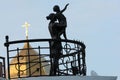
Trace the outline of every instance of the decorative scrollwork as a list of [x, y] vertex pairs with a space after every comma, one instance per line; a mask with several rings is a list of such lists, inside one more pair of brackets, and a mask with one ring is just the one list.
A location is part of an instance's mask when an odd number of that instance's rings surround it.
[[67, 62], [65, 61], [70, 62], [70, 57], [68, 56], [69, 57], [65, 57], [61, 58], [62, 64], [63, 64], [65, 68], [67, 68], [66, 63]]
[[15, 64], [15, 68], [18, 72], [18, 75], [23, 75], [25, 70], [24, 68], [24, 70], [21, 68], [19, 68], [23, 65], [19, 64]]
[[64, 46], [64, 49], [67, 54], [70, 53], [71, 49], [71, 46], [70, 45], [66, 43]]
[[24, 59], [24, 56], [21, 55], [16, 58], [20, 60], [17, 62], [19, 63], [15, 64], [15, 68], [18, 72], [18, 75], [23, 75], [25, 70], [27, 69], [23, 68], [22, 69], [22, 65], [24, 64], [20, 63], [19, 62]]

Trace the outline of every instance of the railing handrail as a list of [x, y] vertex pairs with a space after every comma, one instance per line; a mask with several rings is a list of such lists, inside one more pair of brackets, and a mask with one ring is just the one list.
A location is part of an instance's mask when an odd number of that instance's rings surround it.
[[39, 42], [52, 41], [56, 41], [67, 42], [74, 43], [82, 45], [83, 48], [85, 49], [86, 48], [83, 42], [72, 40], [66, 39], [68, 40], [62, 39], [30, 39], [26, 40], [19, 40], [13, 41], [9, 41], [3, 44], [6, 46], [9, 46], [11, 44], [23, 43], [28, 42]]
[[5, 59], [5, 57], [0, 56], [1, 59]]

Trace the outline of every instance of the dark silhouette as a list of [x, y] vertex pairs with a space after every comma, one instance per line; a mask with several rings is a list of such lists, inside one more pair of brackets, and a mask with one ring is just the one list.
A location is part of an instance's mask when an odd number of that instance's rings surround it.
[[[58, 61], [59, 59], [62, 54], [62, 46], [61, 41], [52, 41], [50, 44], [50, 51], [51, 49], [50, 53], [51, 63], [52, 64], [51, 67], [50, 71], [50, 75], [56, 75], [56, 73], [58, 70], [59, 67], [58, 64], [59, 66]], [[57, 20], [54, 13], [51, 13], [50, 15], [46, 17], [48, 21], [49, 20], [50, 20], [48, 28], [49, 28], [50, 36], [51, 34], [52, 39], [56, 39], [60, 40], [61, 39], [60, 36], [58, 36], [59, 31], [58, 30], [56, 26], [53, 24], [57, 23], [55, 21]]]
[[48, 28], [51, 36], [53, 40], [54, 39], [57, 39], [56, 35], [57, 33], [58, 32], [54, 29], [56, 28], [54, 24], [56, 23], [54, 22], [58, 19], [55, 18], [55, 14], [54, 13], [50, 13], [52, 14], [48, 14], [50, 15], [46, 17], [48, 21], [49, 20], [50, 20]]
[[61, 11], [58, 5], [55, 5], [53, 8], [53, 10], [57, 13], [53, 14], [55, 13], [48, 14], [50, 15], [46, 17], [48, 21], [49, 20], [50, 20], [48, 28], [49, 28], [50, 36], [51, 34], [52, 39], [57, 39], [55, 40], [50, 43], [50, 49], [51, 47], [50, 51], [51, 50], [50, 52], [51, 64], [52, 64], [51, 67], [50, 75], [56, 75], [56, 73], [59, 69], [58, 62], [61, 55], [63, 55], [62, 50], [62, 45], [60, 40], [61, 38], [60, 37], [63, 33], [64, 38], [67, 39], [66, 34], [66, 30], [67, 24], [66, 17], [62, 14], [66, 9], [69, 4], [66, 4], [65, 8], [62, 10]]
[[66, 35], [66, 31], [67, 23], [66, 18], [63, 14], [63, 13], [66, 9], [69, 4], [66, 4], [66, 5], [63, 10], [60, 10], [59, 6], [57, 5], [56, 4], [53, 8], [53, 11], [56, 12], [55, 17], [57, 18], [58, 22], [54, 24], [57, 28], [59, 32], [57, 36], [61, 36], [62, 33], [65, 39], [67, 39]]

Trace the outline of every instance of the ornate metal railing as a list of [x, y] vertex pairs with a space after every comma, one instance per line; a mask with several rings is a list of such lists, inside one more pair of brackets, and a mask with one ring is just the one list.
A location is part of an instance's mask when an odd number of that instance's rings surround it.
[[[41, 76], [48, 76], [52, 74], [52, 75], [62, 76], [65, 75], [79, 75], [83, 76], [86, 75], [86, 71], [85, 54], [85, 47], [84, 43], [83, 43], [79, 41], [71, 40], [67, 40], [45, 39], [33, 39], [23, 40], [13, 41], [9, 41], [9, 37], [7, 36], [6, 36], [6, 41], [5, 45], [7, 50], [7, 54], [8, 70], [8, 79], [19, 78]], [[56, 65], [56, 62], [53, 57], [50, 56], [51, 52], [51, 44], [56, 41], [61, 42], [62, 48], [61, 53], [62, 53], [57, 60], [57, 64], [59, 65]], [[27, 47], [20, 47], [24, 45], [27, 44]], [[56, 71], [55, 74], [51, 72]], [[32, 54], [36, 52], [38, 53], [36, 54]], [[26, 52], [25, 53], [25, 54], [22, 53]], [[57, 69], [55, 68], [58, 67]], [[31, 46], [32, 44], [32, 48]]]
[[0, 56], [0, 77], [6, 78], [6, 75], [5, 66], [6, 68], [5, 63], [5, 58]]

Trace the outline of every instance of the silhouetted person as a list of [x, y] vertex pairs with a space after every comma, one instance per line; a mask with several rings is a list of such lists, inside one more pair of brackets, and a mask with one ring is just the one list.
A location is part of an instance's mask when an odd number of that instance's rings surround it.
[[[62, 54], [62, 46], [61, 41], [51, 41], [50, 46], [50, 51], [51, 49], [50, 54], [51, 62], [50, 60], [51, 64], [50, 75], [57, 75], [57, 72], [59, 68], [58, 64], [59, 65], [58, 63], [59, 59]], [[50, 20], [48, 28], [49, 28], [50, 36], [51, 34], [52, 39], [60, 39], [60, 36], [58, 36], [59, 31], [58, 30], [57, 28], [59, 28], [54, 25], [56, 22], [55, 21], [57, 20], [54, 13], [50, 13], [49, 16], [45, 17], [48, 19], [46, 20]]]
[[[54, 6], [53, 10], [57, 13], [56, 14], [52, 13], [48, 16], [46, 17], [48, 21], [49, 20], [50, 20], [49, 27], [49, 31], [52, 38], [53, 39], [58, 39], [56, 40], [51, 42], [50, 44], [50, 48], [51, 52], [50, 50], [50, 54], [51, 62], [50, 60], [51, 64], [50, 75], [56, 75], [59, 68], [59, 66], [58, 62], [61, 55], [63, 55], [62, 50], [62, 46], [61, 41], [58, 41], [62, 38], [60, 38], [61, 34], [63, 34], [65, 39], [68, 39], [66, 37], [65, 30], [67, 26], [67, 24], [66, 17], [62, 14], [66, 9], [69, 4], [68, 3], [62, 11], [61, 9], [60, 11], [59, 6], [55, 5], [57, 6]], [[58, 19], [58, 23], [57, 21]]]
[[58, 32], [54, 29], [56, 28], [55, 25], [54, 25], [56, 20], [57, 20], [54, 13], [50, 13], [49, 16], [45, 17], [48, 19], [46, 20], [50, 20], [48, 27], [50, 34], [52, 38], [52, 39], [56, 39], [57, 37], [56, 38], [57, 33], [55, 32]]
[[66, 9], [69, 4], [66, 4], [66, 5], [63, 10], [60, 10], [60, 9], [58, 5], [56, 5], [53, 7], [53, 11], [56, 12], [55, 17], [56, 17], [58, 21], [59, 22], [54, 24], [57, 28], [59, 32], [58, 36], [61, 36], [59, 35], [63, 34], [64, 38], [67, 39], [66, 34], [65, 30], [66, 32], [67, 23], [66, 18], [63, 14], [63, 13]]

